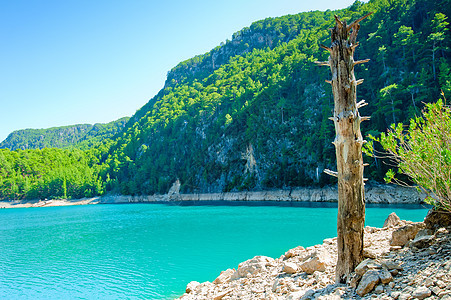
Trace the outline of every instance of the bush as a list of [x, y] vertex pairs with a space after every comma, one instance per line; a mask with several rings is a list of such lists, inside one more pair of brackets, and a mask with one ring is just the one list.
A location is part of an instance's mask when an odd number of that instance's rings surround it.
[[406, 130], [403, 124], [392, 124], [386, 135], [384, 132], [377, 138], [370, 135], [370, 141], [365, 145], [364, 152], [370, 156], [383, 157], [377, 153], [376, 155], [373, 145], [373, 141], [379, 142], [385, 151], [384, 156], [394, 163], [397, 168], [396, 173], [392, 168], [387, 172], [385, 179], [387, 183], [393, 182], [402, 185], [407, 185], [404, 181], [400, 179], [400, 175], [405, 174], [417, 185], [419, 189], [427, 193], [428, 197], [425, 201], [434, 206], [435, 210], [443, 210], [451, 212], [451, 107], [444, 105], [441, 99], [436, 103], [427, 104], [423, 112], [423, 117], [419, 117], [410, 120], [410, 124]]

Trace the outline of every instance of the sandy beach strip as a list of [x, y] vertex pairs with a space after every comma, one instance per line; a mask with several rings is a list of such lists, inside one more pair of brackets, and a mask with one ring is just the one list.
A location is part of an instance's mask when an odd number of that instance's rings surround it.
[[0, 208], [21, 208], [40, 207], [63, 206], [80, 205], [95, 204], [99, 203], [99, 197], [94, 197], [95, 198], [72, 199], [74, 200], [67, 199], [63, 199], [41, 200], [22, 200], [4, 201], [0, 201]]

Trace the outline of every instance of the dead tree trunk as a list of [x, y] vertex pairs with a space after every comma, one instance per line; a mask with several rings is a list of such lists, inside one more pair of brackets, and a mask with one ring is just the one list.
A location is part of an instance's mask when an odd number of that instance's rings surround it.
[[326, 169], [325, 173], [338, 177], [338, 202], [337, 235], [338, 257], [336, 271], [336, 282], [345, 282], [347, 277], [363, 259], [363, 234], [365, 215], [363, 166], [362, 151], [363, 140], [360, 130], [360, 123], [369, 118], [359, 116], [358, 108], [368, 104], [363, 100], [356, 103], [356, 87], [364, 80], [356, 80], [354, 74], [354, 66], [369, 60], [354, 61], [353, 57], [354, 51], [358, 44], [356, 40], [360, 21], [369, 16], [369, 14], [348, 25], [335, 16], [336, 24], [332, 30], [330, 47], [322, 46], [330, 52], [329, 62], [316, 62], [320, 65], [331, 66], [332, 80], [327, 82], [331, 84], [334, 98], [334, 115], [332, 119], [335, 126], [336, 136], [333, 143], [336, 149], [337, 167], [337, 173]]

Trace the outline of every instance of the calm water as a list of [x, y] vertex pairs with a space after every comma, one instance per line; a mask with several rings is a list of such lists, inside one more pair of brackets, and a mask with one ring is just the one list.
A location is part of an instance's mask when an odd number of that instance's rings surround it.
[[[0, 299], [166, 299], [179, 296], [183, 293], [187, 283], [194, 280], [202, 282], [214, 280], [221, 270], [237, 267], [238, 263], [257, 255], [278, 257], [287, 250], [299, 245], [308, 246], [321, 243], [323, 239], [336, 236], [336, 205], [317, 205], [309, 204], [299, 207], [259, 206], [172, 206], [161, 204], [134, 204], [130, 205], [101, 205], [0, 210]], [[403, 219], [420, 221], [425, 217], [427, 210], [418, 206], [395, 206], [375, 207], [367, 206], [366, 225], [381, 227], [388, 214], [394, 211]]]

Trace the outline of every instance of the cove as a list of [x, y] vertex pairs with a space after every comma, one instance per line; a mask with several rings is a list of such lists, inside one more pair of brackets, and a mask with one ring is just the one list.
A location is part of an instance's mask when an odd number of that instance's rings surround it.
[[[276, 258], [289, 249], [301, 245], [305, 247], [321, 243], [323, 239], [336, 236], [337, 203], [298, 203], [294, 205], [283, 203], [253, 202], [237, 203], [225, 205], [210, 205], [213, 203], [186, 203], [182, 206], [161, 204], [100, 205], [7, 209], [0, 210], [0, 298], [17, 299], [109, 299], [113, 298], [144, 299], [170, 299], [182, 295], [187, 283], [193, 280], [201, 282], [214, 280], [221, 270], [236, 268], [239, 263], [257, 255], [264, 255]], [[380, 227], [391, 212], [395, 212], [402, 220], [423, 221], [428, 209], [419, 205], [367, 205], [366, 216], [366, 225]]]

